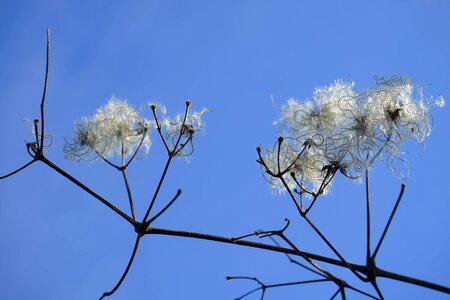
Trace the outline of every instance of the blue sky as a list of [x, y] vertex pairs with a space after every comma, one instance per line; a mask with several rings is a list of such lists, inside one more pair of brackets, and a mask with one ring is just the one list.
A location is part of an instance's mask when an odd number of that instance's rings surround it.
[[[273, 196], [256, 163], [256, 146], [274, 144], [278, 128], [271, 123], [279, 117], [271, 97], [279, 107], [291, 96], [303, 100], [311, 96], [315, 87], [328, 84], [339, 78], [355, 81], [357, 90], [374, 86], [374, 76], [406, 75], [419, 85], [426, 85], [425, 94], [450, 98], [450, 3], [442, 0], [421, 1], [132, 1], [3, 1], [0, 5], [0, 115], [0, 174], [7, 173], [28, 160], [24, 140], [31, 140], [30, 124], [22, 120], [38, 117], [45, 63], [46, 28], [52, 31], [51, 59], [45, 123], [54, 140], [47, 157], [127, 211], [126, 193], [119, 173], [101, 162], [75, 163], [64, 159], [64, 139], [71, 136], [75, 122], [93, 113], [114, 94], [141, 108], [150, 102], [164, 103], [172, 114], [183, 110], [186, 99], [192, 99], [194, 111], [206, 106], [213, 111], [205, 116], [206, 132], [195, 137], [195, 152], [189, 163], [182, 159], [174, 162], [157, 203], [159, 208], [180, 188], [184, 191], [180, 199], [154, 226], [232, 236], [237, 236], [258, 230], [280, 228], [286, 216], [293, 221], [288, 233], [301, 249], [326, 255], [333, 255], [299, 217], [287, 196]], [[0, 299], [95, 299], [114, 285], [126, 264], [135, 236], [130, 226], [94, 199], [42, 164], [38, 163], [0, 183]], [[251, 282], [226, 282], [225, 275], [255, 275], [266, 283], [312, 279], [313, 275], [289, 264], [283, 255], [260, 250], [173, 237], [153, 236], [144, 239], [128, 277], [113, 299], [232, 299], [255, 287]], [[450, 189], [447, 178], [450, 162], [446, 156], [450, 151], [448, 106], [434, 111], [434, 129], [424, 148], [408, 144], [410, 172], [405, 196], [377, 260], [380, 268], [450, 286], [449, 236]], [[311, 213], [311, 218], [350, 261], [363, 264], [365, 240], [363, 186], [337, 178], [330, 195], [323, 198]], [[133, 164], [129, 171], [138, 213], [142, 218], [163, 167], [164, 155], [163, 146], [153, 132], [153, 144], [148, 157]], [[402, 183], [381, 162], [373, 171], [373, 243], [381, 233]], [[328, 299], [336, 289], [331, 283], [269, 290], [266, 299]], [[445, 299], [446, 295], [406, 284], [380, 279], [380, 286], [387, 299]], [[354, 282], [350, 273], [330, 267], [335, 272]], [[148, 108], [141, 113], [147, 118], [152, 117]], [[349, 299], [359, 299], [357, 294], [349, 294]]]

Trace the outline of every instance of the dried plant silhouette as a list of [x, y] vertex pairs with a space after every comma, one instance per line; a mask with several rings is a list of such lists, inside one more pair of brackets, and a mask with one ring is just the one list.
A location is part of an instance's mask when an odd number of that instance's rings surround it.
[[[202, 130], [204, 126], [202, 118], [207, 109], [197, 112], [191, 112], [191, 102], [187, 101], [183, 113], [173, 118], [167, 118], [165, 108], [150, 104], [153, 121], [144, 120], [127, 102], [114, 97], [92, 117], [84, 118], [77, 125], [72, 140], [67, 140], [64, 150], [67, 159], [78, 161], [99, 159], [121, 173], [128, 198], [129, 214], [122, 210], [65, 171], [49, 159], [45, 153], [45, 101], [48, 81], [50, 50], [50, 29], [47, 33], [47, 49], [44, 87], [40, 108], [40, 119], [34, 119], [34, 141], [26, 143], [26, 149], [31, 158], [29, 162], [0, 178], [6, 179], [37, 162], [43, 163], [108, 207], [131, 225], [137, 235], [132, 252], [123, 272], [112, 288], [101, 295], [100, 299], [113, 295], [124, 281], [132, 265], [142, 237], [154, 235], [164, 235], [206, 240], [268, 250], [284, 254], [290, 262], [308, 271], [312, 277], [296, 281], [267, 284], [253, 276], [228, 276], [227, 280], [245, 280], [258, 285], [236, 299], [241, 299], [258, 292], [262, 300], [271, 289], [294, 285], [319, 284], [334, 284], [336, 289], [329, 299], [340, 297], [346, 300], [346, 291], [351, 290], [366, 298], [385, 299], [376, 280], [381, 277], [408, 283], [450, 294], [450, 288], [385, 270], [377, 266], [376, 259], [405, 191], [405, 185], [401, 185], [399, 194], [376, 246], [372, 248], [370, 198], [370, 169], [376, 161], [384, 161], [397, 177], [406, 176], [407, 170], [406, 162], [400, 149], [403, 141], [410, 138], [422, 144], [431, 131], [430, 107], [443, 105], [443, 98], [413, 101], [413, 86], [406, 78], [379, 79], [376, 87], [366, 92], [353, 92], [354, 84], [337, 81], [332, 85], [315, 91], [314, 100], [302, 104], [291, 98], [282, 109], [282, 116], [279, 122], [285, 132], [271, 149], [257, 148], [258, 162], [261, 166], [265, 178], [274, 189], [283, 193], [290, 199], [300, 218], [306, 222], [336, 257], [329, 257], [303, 251], [288, 237], [289, 219], [282, 229], [259, 231], [236, 237], [229, 237], [153, 227], [153, 222], [162, 216], [174, 204], [181, 194], [180, 188], [159, 212], [154, 210], [154, 205], [159, 198], [161, 189], [172, 161], [177, 158], [191, 155], [194, 150], [193, 140], [195, 133]], [[366, 261], [363, 265], [349, 262], [310, 218], [309, 213], [321, 196], [327, 193], [335, 177], [341, 175], [351, 180], [363, 180], [366, 191]], [[167, 154], [166, 162], [144, 215], [142, 219], [138, 219], [127, 174], [127, 170], [138, 155], [147, 152], [151, 144], [149, 133], [154, 128]], [[334, 265], [348, 269], [356, 278], [368, 284], [369, 292], [359, 289], [329, 271], [324, 265]], [[268, 243], [251, 241], [252, 238], [265, 239]]]

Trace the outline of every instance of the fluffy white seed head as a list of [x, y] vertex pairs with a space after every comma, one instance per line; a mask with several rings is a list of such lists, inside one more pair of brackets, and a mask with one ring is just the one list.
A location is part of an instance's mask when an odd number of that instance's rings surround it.
[[[405, 178], [405, 172], [399, 170], [408, 166], [400, 148], [405, 140], [410, 139], [422, 144], [431, 133], [432, 121], [430, 111], [431, 106], [442, 107], [445, 102], [442, 97], [425, 99], [421, 89], [416, 87], [406, 77], [393, 77], [389, 79], [379, 78], [375, 87], [366, 91], [355, 92], [353, 82], [349, 83], [339, 80], [328, 86], [315, 89], [312, 99], [301, 103], [292, 97], [281, 109], [281, 117], [276, 123], [281, 124], [285, 134], [283, 150], [283, 163], [297, 159], [291, 170], [315, 194], [326, 179], [326, 173], [340, 173], [353, 180], [358, 180], [365, 169], [372, 167], [377, 159], [384, 160], [396, 176]], [[275, 160], [278, 154], [274, 149], [267, 151], [266, 159], [269, 168], [276, 167]], [[280, 190], [284, 188], [275, 177], [268, 180], [273, 189]], [[299, 149], [306, 141], [309, 148], [300, 156], [292, 149]], [[289, 188], [295, 187], [295, 182], [287, 178]]]
[[136, 110], [123, 100], [117, 99], [113, 95], [106, 105], [97, 110], [95, 116], [83, 118], [81, 122], [77, 123], [74, 135], [71, 142], [66, 142], [64, 149], [67, 158], [75, 161], [95, 159], [101, 157], [106, 159], [116, 155], [126, 157], [134, 154], [137, 149], [143, 149], [146, 154], [150, 148], [151, 142], [149, 136], [149, 123], [140, 117]]

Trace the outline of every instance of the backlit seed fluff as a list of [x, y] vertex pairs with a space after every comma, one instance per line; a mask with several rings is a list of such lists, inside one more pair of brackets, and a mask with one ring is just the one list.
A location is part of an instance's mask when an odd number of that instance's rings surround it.
[[66, 158], [76, 161], [93, 159], [101, 157], [106, 159], [116, 155], [125, 157], [133, 155], [138, 149], [143, 149], [146, 154], [150, 148], [151, 142], [149, 136], [149, 126], [148, 122], [141, 118], [135, 109], [128, 104], [125, 100], [117, 99], [113, 95], [106, 105], [97, 110], [97, 113], [91, 117], [84, 117], [80, 122], [75, 125], [75, 133], [71, 141], [67, 141], [63, 149], [66, 154]]
[[205, 128], [205, 124], [203, 120], [203, 115], [210, 110], [204, 107], [200, 112], [188, 112], [185, 122], [183, 126], [184, 114], [178, 114], [173, 118], [167, 116], [167, 111], [164, 105], [157, 105], [162, 115], [159, 123], [165, 139], [170, 148], [174, 148], [177, 141], [181, 133], [181, 139], [179, 145], [186, 143], [178, 154], [178, 156], [190, 156], [193, 152], [193, 145], [192, 141], [194, 134], [203, 131]]
[[[410, 139], [422, 144], [431, 133], [432, 123], [430, 108], [434, 106], [441, 107], [446, 103], [442, 97], [425, 99], [421, 89], [414, 86], [410, 80], [404, 77], [393, 77], [389, 79], [379, 78], [375, 87], [365, 91], [355, 91], [353, 82], [349, 83], [339, 80], [323, 88], [316, 88], [313, 98], [302, 103], [292, 98], [281, 108], [281, 116], [276, 123], [280, 124], [285, 136], [282, 156], [282, 162], [296, 160], [291, 168], [298, 178], [303, 178], [311, 191], [317, 191], [326, 179], [324, 173], [340, 172], [349, 179], [358, 180], [366, 168], [371, 168], [377, 159], [384, 160], [395, 175], [399, 177], [405, 177], [405, 172], [399, 170], [397, 166], [406, 166], [406, 160], [402, 157], [404, 153], [401, 148], [404, 141]], [[271, 168], [277, 165], [278, 155], [274, 149], [266, 150], [267, 165]], [[275, 178], [268, 180], [273, 189], [279, 190], [283, 188]], [[291, 149], [299, 149], [306, 141], [309, 146], [300, 156]], [[287, 178], [288, 187], [294, 187], [294, 183]]]

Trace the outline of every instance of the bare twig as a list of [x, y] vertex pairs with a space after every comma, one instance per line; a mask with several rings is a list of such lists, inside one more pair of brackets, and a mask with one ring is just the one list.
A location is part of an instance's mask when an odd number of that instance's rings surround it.
[[136, 221], [134, 220], [121, 210], [108, 201], [86, 186], [78, 180], [59, 167], [49, 160], [43, 156], [38, 159], [70, 181], [79, 187], [84, 190], [92, 196], [107, 206], [124, 219], [134, 226], [136, 225]]
[[126, 169], [122, 169], [121, 172], [123, 176], [124, 182], [126, 187], [128, 199], [129, 200], [130, 208], [132, 216], [133, 219], [136, 220], [136, 218], [133, 201], [132, 195], [127, 176]]
[[400, 192], [393, 209], [386, 225], [384, 229], [380, 239], [376, 247], [374, 253], [373, 251], [372, 259], [375, 259], [376, 256], [388, 230], [392, 220], [394, 216], [402, 198], [406, 186], [403, 184], [402, 183]]
[[366, 198], [366, 231], [367, 229], [366, 238], [366, 264], [368, 265], [371, 258], [371, 229], [370, 224], [371, 226], [370, 215], [370, 191], [369, 172], [368, 167], [366, 167], [365, 170], [365, 178]]
[[323, 282], [330, 281], [330, 279], [317, 279], [300, 281], [281, 283], [275, 284], [271, 284], [267, 285], [265, 284], [255, 277], [239, 276], [229, 276], [228, 275], [227, 280], [241, 279], [245, 279], [255, 281], [258, 283], [259, 287], [252, 290], [237, 298], [235, 299], [237, 300], [242, 299], [251, 294], [260, 290], [262, 291], [261, 298], [259, 299], [263, 300], [265, 293], [267, 289], [286, 286], [299, 285], [313, 283]]
[[149, 127], [145, 127], [144, 129], [144, 133], [143, 133], [142, 137], [138, 146], [135, 150], [133, 154], [129, 159], [125, 165], [122, 165], [122, 169], [126, 169], [134, 159], [141, 148], [146, 137], [149, 129], [147, 128]]
[[181, 195], [182, 191], [181, 189], [178, 189], [176, 194], [170, 202], [162, 209], [153, 217], [148, 221], [147, 222], [149, 225], [161, 216], [167, 209], [171, 207], [171, 206], [178, 198]]
[[138, 249], [140, 240], [142, 236], [141, 235], [137, 235], [136, 241], [130, 258], [126, 268], [125, 268], [124, 272], [118, 282], [111, 291], [107, 292], [106, 292], [99, 298], [100, 300], [115, 293], [115, 292], [120, 286], [126, 277], [130, 269], [135, 257], [135, 255]]
[[163, 135], [162, 136], [162, 131], [161, 126], [158, 119], [156, 112], [156, 105], [152, 104], [154, 105], [151, 105], [151, 109], [156, 123], [157, 129], [158, 132], [161, 139], [162, 140], [165, 147], [167, 151], [168, 155], [170, 155], [171, 151], [168, 146], [166, 141]]
[[26, 168], [35, 162], [36, 162], [36, 159], [34, 159], [32, 160], [19, 168], [3, 176], [0, 176], [0, 180], [3, 179], [7, 178], [17, 173]]
[[167, 173], [169, 167], [172, 160], [176, 155], [178, 150], [177, 149], [178, 146], [180, 141], [183, 134], [184, 126], [186, 122], [189, 111], [189, 110], [191, 103], [192, 102], [188, 101], [186, 103], [186, 108], [183, 121], [177, 141], [174, 146], [174, 148], [170, 151], [169, 152], [169, 156], [156, 189], [152, 199], [145, 215], [141, 223], [145, 223], [147, 220], [158, 195], [163, 182]]
[[47, 31], [47, 45], [46, 62], [46, 66], [45, 77], [43, 93], [42, 100], [40, 105], [41, 119], [41, 135], [39, 148], [40, 150], [40, 154], [44, 153], [43, 152], [44, 142], [45, 126], [44, 113], [44, 109], [46, 93], [48, 82], [49, 65], [50, 47], [50, 27]]

